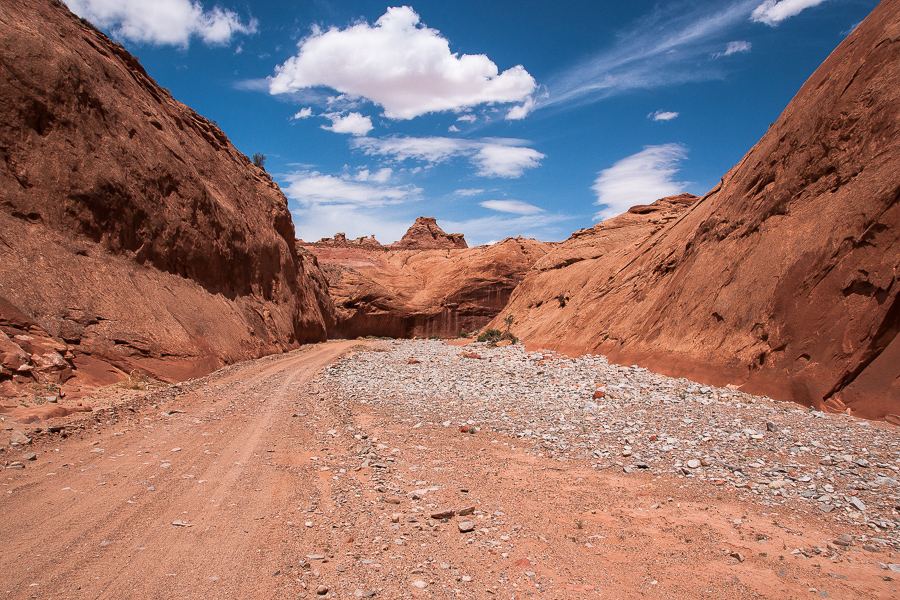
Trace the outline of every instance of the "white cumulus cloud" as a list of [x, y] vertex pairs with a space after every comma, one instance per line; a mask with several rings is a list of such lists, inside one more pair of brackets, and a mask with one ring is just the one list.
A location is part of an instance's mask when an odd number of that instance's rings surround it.
[[617, 161], [613, 166], [600, 171], [592, 187], [598, 198], [595, 204], [604, 207], [593, 216], [597, 221], [607, 219], [623, 213], [633, 206], [643, 204], [649, 204], [663, 197], [674, 195], [682, 192], [686, 184], [673, 179], [677, 172], [679, 162], [686, 158], [687, 151], [684, 145], [674, 143], [646, 147], [640, 152]]
[[383, 168], [373, 173], [366, 169], [364, 169], [358, 172], [352, 179], [356, 181], [370, 181], [378, 183], [386, 183], [391, 177], [394, 171], [390, 168]]
[[508, 112], [505, 118], [508, 120], [519, 120], [523, 119], [535, 109], [535, 100], [530, 96], [522, 105], [511, 108]]
[[127, 39], [133, 42], [187, 47], [192, 37], [197, 36], [210, 45], [224, 45], [229, 43], [235, 34], [251, 34], [257, 31], [258, 22], [252, 19], [246, 23], [233, 11], [216, 6], [207, 11], [200, 2], [185, 0], [65, 0], [66, 5], [76, 14], [89, 20], [100, 28], [108, 30], [114, 37]]
[[397, 161], [415, 160], [434, 165], [459, 157], [467, 158], [476, 169], [478, 175], [488, 177], [518, 178], [528, 169], [538, 167], [545, 155], [531, 148], [523, 147], [523, 140], [490, 138], [483, 140], [468, 140], [436, 136], [426, 137], [414, 137], [395, 136], [380, 139], [366, 138], [355, 139], [353, 145], [362, 150], [368, 155], [381, 155]]
[[322, 128], [337, 133], [344, 133], [356, 136], [364, 136], [374, 128], [370, 118], [357, 112], [352, 112], [344, 116], [333, 113], [323, 115], [329, 118], [332, 122], [332, 126], [323, 125]]
[[544, 212], [544, 209], [522, 201], [516, 200], [490, 200], [479, 203], [481, 206], [495, 211], [523, 215], [532, 215]]
[[312, 111], [311, 107], [307, 107], [302, 109], [298, 112], [291, 118], [296, 119], [303, 119], [308, 118], [312, 115]]
[[821, 4], [826, 0], [766, 0], [755, 8], [751, 15], [751, 20], [757, 22], [761, 22], [771, 26], [776, 26], [782, 21], [798, 14], [808, 8]]
[[363, 97], [383, 107], [385, 116], [392, 119], [410, 119], [427, 113], [457, 110], [482, 104], [524, 103], [536, 88], [535, 80], [520, 64], [502, 72], [486, 55], [451, 54], [448, 41], [436, 30], [419, 25], [419, 16], [408, 6], [392, 7], [372, 25], [360, 23], [344, 29], [315, 30], [300, 42], [298, 53], [276, 68], [275, 74], [269, 78], [269, 91], [273, 94], [291, 93], [303, 89], [324, 86], [353, 97]]
[[680, 113], [672, 111], [656, 111], [649, 114], [648, 117], [655, 121], [669, 121], [674, 119], [678, 117]]

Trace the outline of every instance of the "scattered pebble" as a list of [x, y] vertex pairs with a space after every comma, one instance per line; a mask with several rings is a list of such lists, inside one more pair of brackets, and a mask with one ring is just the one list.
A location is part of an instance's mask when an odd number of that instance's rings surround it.
[[[398, 340], [385, 345], [388, 351], [354, 353], [325, 370], [324, 384], [350, 401], [383, 405], [397, 414], [432, 415], [412, 421], [409, 426], [458, 427], [460, 431], [513, 439], [524, 452], [562, 462], [580, 460], [599, 470], [616, 468], [625, 473], [670, 473], [713, 485], [763, 506], [789, 506], [796, 510], [828, 513], [833, 522], [865, 526], [886, 545], [900, 551], [900, 453], [895, 426], [863, 420], [844, 414], [829, 414], [793, 404], [747, 394], [731, 386], [717, 388], [656, 374], [640, 367], [609, 364], [603, 356], [566, 357], [552, 352], [529, 352], [521, 344], [497, 348], [475, 343], [477, 349], [460, 354], [459, 348], [438, 341]], [[375, 468], [390, 466], [371, 453], [367, 458]], [[437, 510], [434, 518], [450, 518]], [[409, 366], [411, 357], [422, 362]]]

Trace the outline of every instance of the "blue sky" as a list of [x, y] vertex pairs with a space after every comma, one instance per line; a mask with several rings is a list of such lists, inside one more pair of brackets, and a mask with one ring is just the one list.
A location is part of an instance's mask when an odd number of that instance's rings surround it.
[[399, 239], [417, 216], [434, 216], [447, 232], [463, 232], [471, 246], [518, 235], [553, 242], [635, 206], [682, 191], [703, 195], [755, 144], [818, 65], [877, 4], [875, 0], [677, 0], [667, 1], [419, 1], [406, 5], [350, 0], [263, 1], [233, 0], [64, 0], [73, 12], [87, 18], [138, 57], [149, 73], [178, 99], [218, 124], [242, 153], [267, 155], [266, 167], [288, 196], [298, 237], [311, 241], [343, 231], [350, 238], [373, 235], [384, 244]]

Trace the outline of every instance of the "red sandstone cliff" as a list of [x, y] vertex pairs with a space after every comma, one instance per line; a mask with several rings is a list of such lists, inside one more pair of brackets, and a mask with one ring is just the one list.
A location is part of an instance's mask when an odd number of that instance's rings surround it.
[[501, 314], [516, 314], [514, 332], [531, 344], [574, 352], [601, 352], [620, 362], [636, 362], [667, 373], [719, 384], [734, 383], [751, 392], [877, 418], [900, 411], [900, 280], [900, 0], [884, 0], [814, 73], [763, 138], [717, 186], [679, 218], [651, 235], [628, 235], [619, 225], [634, 219], [630, 214], [601, 224], [565, 242], [534, 266]]
[[324, 340], [329, 301], [316, 282], [314, 262], [297, 254], [287, 200], [270, 177], [235, 149], [220, 129], [178, 101], [152, 80], [133, 56], [53, 0], [5, 0], [0, 9], [0, 269], [0, 381], [27, 383], [40, 371], [40, 380], [66, 379], [73, 374], [92, 381], [110, 381], [135, 368], [160, 378], [177, 379], [203, 374], [226, 363], [293, 348], [303, 341]]
[[329, 337], [348, 338], [371, 335], [401, 338], [430, 336], [454, 337], [462, 330], [468, 331], [482, 327], [502, 309], [512, 291], [535, 261], [546, 253], [550, 245], [529, 239], [511, 238], [490, 246], [467, 248], [462, 234], [446, 234], [438, 227], [434, 218], [419, 217], [400, 242], [384, 247], [370, 238], [348, 241], [341, 236], [302, 246], [317, 257], [328, 278], [329, 292], [335, 303], [336, 323], [329, 331]]

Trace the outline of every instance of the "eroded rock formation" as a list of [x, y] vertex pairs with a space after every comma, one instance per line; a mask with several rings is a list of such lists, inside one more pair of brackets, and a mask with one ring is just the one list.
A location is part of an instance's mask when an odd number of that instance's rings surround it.
[[763, 138], [718, 185], [684, 214], [652, 233], [630, 233], [630, 222], [654, 216], [628, 214], [573, 236], [536, 264], [501, 315], [516, 314], [514, 332], [531, 344], [577, 353], [603, 352], [615, 360], [716, 384], [737, 383], [746, 391], [876, 418], [900, 411], [900, 281], [900, 43], [900, 0], [885, 0], [858, 26], [809, 79]]
[[447, 234], [437, 225], [435, 217], [419, 217], [399, 241], [391, 245], [391, 249], [405, 249], [412, 250], [453, 248], [458, 249], [468, 248], [462, 233], [455, 233]]
[[223, 132], [158, 86], [132, 55], [54, 0], [8, 0], [0, 6], [0, 236], [0, 379], [22, 383], [35, 379], [62, 382], [72, 376], [95, 382], [111, 381], [134, 369], [167, 380], [200, 375], [227, 363], [296, 347], [302, 341], [324, 340], [329, 300], [316, 282], [314, 261], [297, 253], [287, 200], [269, 176], [233, 147]]
[[529, 239], [511, 238], [490, 246], [467, 248], [462, 234], [446, 234], [438, 227], [434, 218], [420, 217], [399, 243], [387, 246], [367, 247], [355, 240], [326, 239], [321, 242], [302, 246], [317, 257], [328, 278], [329, 292], [335, 303], [336, 323], [329, 331], [329, 337], [348, 338], [370, 335], [404, 338], [429, 336], [454, 337], [462, 330], [470, 331], [483, 326], [503, 308], [513, 290], [534, 262], [546, 253], [550, 245]]

